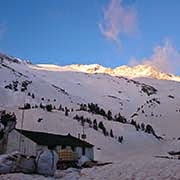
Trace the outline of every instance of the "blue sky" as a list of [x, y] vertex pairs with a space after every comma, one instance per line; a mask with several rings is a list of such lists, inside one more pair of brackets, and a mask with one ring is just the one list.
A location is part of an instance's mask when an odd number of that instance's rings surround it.
[[29, 59], [34, 63], [53, 63], [62, 65], [76, 63], [88, 64], [95, 63], [101, 64], [107, 66], [113, 67], [129, 63], [132, 58], [141, 61], [142, 59], [151, 57], [153, 53], [153, 49], [160, 45], [162, 48], [166, 38], [169, 39], [178, 53], [180, 49], [180, 25], [179, 21], [180, 13], [180, 0], [0, 0], [0, 51], [25, 59]]

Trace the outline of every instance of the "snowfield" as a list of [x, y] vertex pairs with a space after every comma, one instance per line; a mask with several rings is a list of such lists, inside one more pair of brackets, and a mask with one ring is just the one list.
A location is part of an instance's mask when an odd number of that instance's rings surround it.
[[[97, 125], [102, 121], [108, 133], [108, 137], [104, 135], [101, 129], [95, 130], [92, 125], [85, 122], [85, 132], [87, 136], [86, 140], [94, 145], [94, 152], [95, 160], [106, 162], [112, 162], [112, 164], [100, 167], [79, 170], [71, 169], [57, 172], [55, 178], [60, 179], [77, 180], [75, 179], [86, 180], [112, 179], [114, 180], [125, 179], [129, 180], [136, 179], [141, 180], [172, 179], [176, 180], [180, 179], [180, 160], [174, 159], [155, 158], [155, 156], [169, 156], [168, 151], [180, 151], [180, 140], [176, 140], [180, 137], [180, 77], [163, 73], [154, 68], [145, 66], [138, 66], [133, 69], [125, 66], [114, 69], [106, 68], [99, 65], [71, 65], [62, 67], [57, 65], [35, 65], [19, 60], [15, 62], [5, 57], [2, 63], [0, 63], [0, 110], [4, 109], [10, 112], [15, 112], [17, 119], [17, 123], [16, 127], [34, 131], [51, 132], [57, 134], [70, 134], [76, 137], [83, 132], [82, 122], [74, 118], [76, 115], [81, 116], [93, 122], [96, 118]], [[104, 116], [89, 111], [80, 110], [80, 104], [86, 104], [93, 103], [97, 105], [107, 113], [109, 109], [112, 114], [112, 118], [119, 113], [126, 118], [127, 122], [125, 123], [109, 120]], [[0, 175], [0, 179], [26, 180], [33, 179], [52, 179], [52, 178], [35, 175], [27, 175], [19, 173], [15, 174]], [[160, 140], [151, 134], [146, 133], [141, 127], [137, 130], [131, 123], [132, 120], [141, 126], [141, 123], [150, 124], [158, 135], [164, 139]], [[39, 107], [44, 106], [48, 104], [52, 104], [53, 108], [52, 112], [48, 112]], [[31, 105], [30, 109], [24, 110], [24, 119], [22, 122], [22, 115], [23, 109], [19, 109], [27, 103]], [[118, 142], [118, 136], [123, 136], [124, 139], [122, 143]], [[65, 107], [69, 109], [68, 115], [65, 115]], [[113, 137], [109, 136], [112, 129]], [[61, 104], [62, 108], [59, 108]]]
[[64, 171], [57, 171], [55, 176], [54, 178], [41, 176], [37, 175], [26, 175], [21, 173], [2, 175], [0, 175], [0, 179], [3, 180], [33, 180], [31, 179], [40, 180], [50, 180], [54, 179], [69, 180], [101, 180], [99, 179], [108, 180], [112, 180], [110, 179], [117, 180], [152, 180], [179, 180], [180, 178], [180, 173], [179, 169], [180, 165], [180, 161], [179, 160], [175, 160], [157, 159], [153, 158], [149, 159], [143, 158], [144, 159], [132, 160], [128, 160], [117, 163], [114, 163], [111, 165], [100, 167], [89, 168], [81, 170], [81, 171], [73, 169], [69, 169]]
[[89, 169], [84, 169], [81, 173], [82, 175], [80, 179], [87, 180], [92, 180], [90, 179], [97, 180], [102, 179], [107, 180], [111, 179], [116, 180], [120, 180], [118, 179], [125, 180], [131, 180], [135, 179], [142, 180], [179, 180], [180, 176], [179, 168], [180, 166], [180, 161], [169, 160], [159, 159], [150, 159], [142, 158], [144, 159], [134, 160], [127, 160], [126, 162], [122, 162], [116, 163], [112, 165], [101, 167]]

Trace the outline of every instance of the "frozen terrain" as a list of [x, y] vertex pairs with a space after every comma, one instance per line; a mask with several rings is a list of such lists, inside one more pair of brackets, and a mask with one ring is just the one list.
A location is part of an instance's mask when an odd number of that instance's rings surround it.
[[[80, 172], [74, 171], [61, 175], [63, 179], [71, 179], [77, 177], [77, 179], [180, 179], [180, 175], [178, 170], [180, 166], [180, 160], [156, 158], [154, 156], [168, 156], [167, 152], [174, 150], [180, 151], [180, 140], [176, 140], [180, 137], [180, 86], [179, 77], [163, 73], [152, 67], [139, 66], [134, 68], [124, 66], [113, 69], [103, 67], [99, 65], [71, 65], [67, 66], [47, 65], [34, 65], [18, 59], [2, 55], [4, 59], [0, 64], [0, 110], [5, 109], [10, 112], [15, 112], [17, 117], [17, 127], [30, 130], [66, 134], [70, 133], [76, 137], [83, 132], [82, 122], [73, 118], [77, 115], [92, 120], [96, 119], [98, 125], [102, 121], [109, 135], [104, 135], [101, 129], [95, 130], [90, 122], [85, 122], [84, 130], [87, 136], [86, 140], [94, 145], [95, 159], [101, 161], [110, 161], [114, 164], [101, 167], [95, 167], [91, 169], [84, 169]], [[80, 110], [80, 105], [91, 103], [96, 104], [107, 113], [109, 109], [112, 114], [112, 119], [108, 120], [108, 118], [97, 113], [93, 113], [87, 110]], [[157, 139], [153, 134], [149, 134], [140, 128], [138, 130], [131, 124], [132, 120], [141, 125], [142, 123], [151, 125], [158, 136], [162, 136], [163, 140]], [[16, 179], [43, 179], [44, 177], [36, 175], [33, 176], [20, 174], [12, 175], [1, 175], [0, 179]], [[113, 120], [119, 112], [122, 116], [126, 118], [126, 123], [124, 123]], [[53, 107], [52, 113], [40, 108], [40, 104], [44, 106], [51, 103]], [[21, 108], [29, 102], [32, 108], [24, 110], [24, 118], [22, 118], [23, 110]], [[121, 144], [117, 141], [119, 136], [123, 136], [124, 140]], [[65, 113], [65, 107], [69, 110], [67, 116]], [[112, 129], [113, 137], [109, 136]], [[61, 104], [62, 108], [59, 108]]]
[[[135, 179], [142, 180], [148, 179], [146, 180], [179, 180], [180, 174], [179, 170], [180, 162], [180, 161], [176, 160], [154, 159], [143, 159], [139, 160], [134, 160], [123, 162], [115, 163], [112, 165], [110, 165], [102, 167], [97, 167], [89, 169], [84, 169], [80, 171], [78, 170], [73, 169], [69, 169], [65, 171], [60, 171], [56, 173], [55, 178], [56, 179], [71, 180], [100, 180], [98, 179], [111, 180], [109, 179], [117, 180], [121, 179], [122, 180], [131, 180]], [[54, 179], [54, 178], [47, 177], [36, 175], [27, 175], [20, 173], [16, 173], [18, 174], [14, 174], [0, 175], [0, 179], [3, 180], [29, 180], [33, 179], [40, 180], [49, 180]]]

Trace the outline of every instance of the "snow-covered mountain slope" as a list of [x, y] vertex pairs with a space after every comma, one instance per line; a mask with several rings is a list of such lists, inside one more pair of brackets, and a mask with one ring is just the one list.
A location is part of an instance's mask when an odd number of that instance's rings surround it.
[[[70, 133], [77, 137], [83, 132], [82, 121], [73, 116], [83, 116], [85, 120], [85, 132], [87, 136], [87, 140], [95, 145], [95, 158], [102, 160], [116, 160], [123, 157], [125, 153], [130, 155], [138, 152], [142, 154], [146, 152], [153, 154], [161, 149], [163, 142], [159, 141], [151, 134], [146, 133], [139, 128], [139, 132], [131, 123], [133, 119], [139, 126], [143, 122], [145, 125], [150, 124], [158, 135], [162, 136], [166, 139], [174, 137], [176, 138], [180, 136], [179, 132], [180, 116], [180, 83], [175, 81], [161, 80], [150, 78], [129, 79], [122, 76], [116, 76], [120, 71], [116, 68], [117, 74], [110, 69], [104, 68], [98, 65], [92, 65], [88, 66], [76, 65], [67, 66], [63, 67], [54, 65], [33, 65], [18, 59], [15, 61], [10, 58], [4, 57], [0, 64], [0, 108], [15, 112], [18, 120], [17, 127], [27, 129], [41, 131], [45, 131], [63, 134]], [[85, 103], [88, 107], [88, 103], [97, 104], [102, 113], [92, 112], [88, 109], [85, 110], [79, 107]], [[102, 121], [108, 134], [104, 135], [102, 129], [95, 130], [92, 123], [96, 119], [97, 125]], [[113, 117], [119, 113], [126, 118], [126, 123], [119, 122]], [[50, 103], [54, 107], [51, 113], [39, 107], [45, 106]], [[22, 107], [29, 102], [31, 109], [24, 110], [24, 119], [22, 123]], [[112, 119], [108, 120], [107, 116], [108, 109], [112, 115]], [[122, 144], [117, 141], [120, 136], [123, 136], [124, 140]], [[68, 114], [64, 115], [67, 108]], [[106, 115], [102, 115], [104, 110]], [[113, 138], [111, 133], [111, 129], [113, 132]]]
[[172, 74], [168, 74], [161, 71], [156, 67], [146, 64], [138, 65], [133, 67], [127, 66], [124, 65], [124, 66], [117, 67], [113, 69], [104, 67], [98, 64], [85, 65], [79, 64], [64, 66], [53, 65], [45, 64], [39, 64], [38, 66], [44, 69], [45, 70], [58, 71], [56, 70], [65, 71], [72, 71], [90, 73], [103, 73], [108, 74], [112, 76], [122, 76], [130, 78], [146, 77], [158, 79], [167, 80], [180, 81], [180, 76], [176, 76]]
[[[41, 70], [38, 68], [38, 73], [41, 78], [58, 86], [62, 87], [72, 95], [78, 98], [78, 103], [83, 103], [94, 102], [98, 104], [106, 109], [110, 109], [114, 114], [119, 112], [129, 119], [140, 108], [138, 115], [134, 117], [135, 119], [151, 123], [155, 125], [161, 133], [166, 135], [171, 134], [178, 137], [179, 133], [178, 126], [174, 126], [174, 124], [178, 125], [179, 123], [180, 114], [179, 112], [180, 106], [179, 102], [180, 98], [179, 89], [180, 91], [180, 83], [173, 81], [160, 80], [149, 78], [141, 78], [133, 80], [128, 79], [123, 77], [111, 76], [107, 74], [95, 74], [83, 73], [71, 71], [62, 71], [60, 68], [56, 71], [52, 70]], [[161, 103], [153, 102], [154, 99], [158, 100]], [[149, 89], [150, 95], [146, 92], [146, 89]], [[163, 125], [163, 128], [159, 127]], [[169, 130], [173, 128], [173, 131]], [[34, 69], [33, 66], [33, 70], [37, 73]]]

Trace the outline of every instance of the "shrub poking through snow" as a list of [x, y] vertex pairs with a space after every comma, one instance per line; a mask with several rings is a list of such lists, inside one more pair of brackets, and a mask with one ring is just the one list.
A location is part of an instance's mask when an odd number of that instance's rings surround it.
[[52, 110], [52, 105], [51, 104], [47, 104], [46, 106], [46, 110], [49, 112], [53, 111]]

